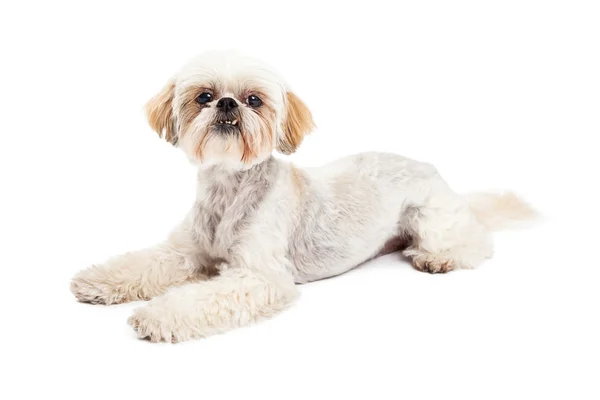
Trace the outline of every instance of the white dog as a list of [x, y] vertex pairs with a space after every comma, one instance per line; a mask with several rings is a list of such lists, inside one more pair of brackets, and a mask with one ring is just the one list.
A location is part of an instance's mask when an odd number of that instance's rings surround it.
[[197, 199], [193, 208], [165, 242], [151, 248], [122, 255], [78, 273], [72, 281], [72, 291], [80, 301], [105, 304], [154, 299], [147, 305], [135, 310], [129, 321], [140, 337], [174, 342], [203, 337], [246, 325], [284, 309], [294, 301], [298, 293], [295, 283], [304, 283], [341, 274], [368, 260], [391, 251], [402, 250], [418, 270], [435, 273], [476, 266], [493, 254], [490, 230], [533, 216], [533, 210], [513, 195], [477, 195], [466, 198], [453, 192], [431, 165], [392, 154], [367, 153], [351, 156], [320, 168], [302, 169], [272, 157], [273, 149], [288, 154], [294, 152], [314, 125], [309, 111], [275, 71], [259, 61], [233, 53], [208, 53], [188, 63], [146, 106], [151, 127], [168, 141], [182, 150], [198, 166]]

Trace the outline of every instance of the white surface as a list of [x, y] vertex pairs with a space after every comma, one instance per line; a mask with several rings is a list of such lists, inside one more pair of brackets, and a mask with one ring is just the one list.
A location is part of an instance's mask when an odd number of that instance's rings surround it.
[[[0, 11], [2, 48], [0, 104], [3, 140], [0, 146], [2, 270], [2, 341], [0, 398], [14, 399], [56, 396], [63, 399], [245, 398], [500, 399], [550, 398], [595, 399], [599, 398], [598, 289], [600, 264], [597, 248], [599, 216], [597, 136], [600, 132], [599, 15], [597, 1], [404, 2], [392, 8], [371, 0], [361, 6], [279, 2], [238, 1], [127, 3], [115, 2], [37, 2], [2, 4]], [[315, 165], [362, 150], [387, 150], [434, 163], [457, 191], [512, 188], [542, 211], [546, 219], [530, 229], [496, 234], [496, 256], [477, 270], [433, 276], [417, 272], [396, 255], [389, 255], [338, 278], [303, 286], [299, 303], [271, 321], [206, 340], [170, 345], [138, 341], [125, 321], [136, 304], [108, 307], [78, 304], [67, 288], [73, 273], [106, 257], [160, 241], [193, 201], [195, 174], [182, 155], [158, 139], [143, 120], [142, 105], [188, 57], [210, 48], [238, 48], [268, 60], [282, 71], [298, 94], [312, 109], [319, 128], [291, 159], [302, 165]]]

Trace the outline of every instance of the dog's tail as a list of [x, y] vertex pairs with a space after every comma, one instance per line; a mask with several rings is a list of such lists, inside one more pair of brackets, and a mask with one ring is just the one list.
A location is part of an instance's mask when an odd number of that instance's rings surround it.
[[467, 198], [471, 209], [479, 221], [489, 229], [493, 231], [522, 226], [525, 222], [530, 221], [536, 218], [538, 214], [532, 207], [512, 192], [499, 194], [493, 193], [476, 193], [468, 195]]

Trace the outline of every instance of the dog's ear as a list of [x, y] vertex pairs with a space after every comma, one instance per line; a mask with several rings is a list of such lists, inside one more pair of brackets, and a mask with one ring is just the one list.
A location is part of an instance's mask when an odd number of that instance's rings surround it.
[[283, 134], [278, 137], [277, 150], [284, 154], [290, 154], [294, 152], [303, 140], [304, 136], [311, 132], [315, 127], [311, 112], [305, 104], [292, 92], [286, 93], [286, 115], [283, 124]]
[[174, 145], [176, 141], [176, 131], [172, 105], [174, 96], [175, 86], [174, 82], [169, 82], [162, 90], [151, 99], [148, 102], [145, 107], [146, 115], [149, 123], [153, 130], [157, 132], [159, 136]]

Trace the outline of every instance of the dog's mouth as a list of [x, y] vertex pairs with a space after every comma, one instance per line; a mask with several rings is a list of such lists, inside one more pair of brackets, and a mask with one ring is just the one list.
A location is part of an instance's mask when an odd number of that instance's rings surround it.
[[221, 135], [236, 135], [240, 133], [240, 125], [238, 119], [234, 118], [235, 119], [228, 119], [218, 120], [214, 121], [212, 127], [211, 125], [211, 130], [215, 133]]
[[215, 126], [227, 125], [236, 126], [238, 123], [238, 119], [235, 119], [231, 120], [222, 120], [216, 121]]

